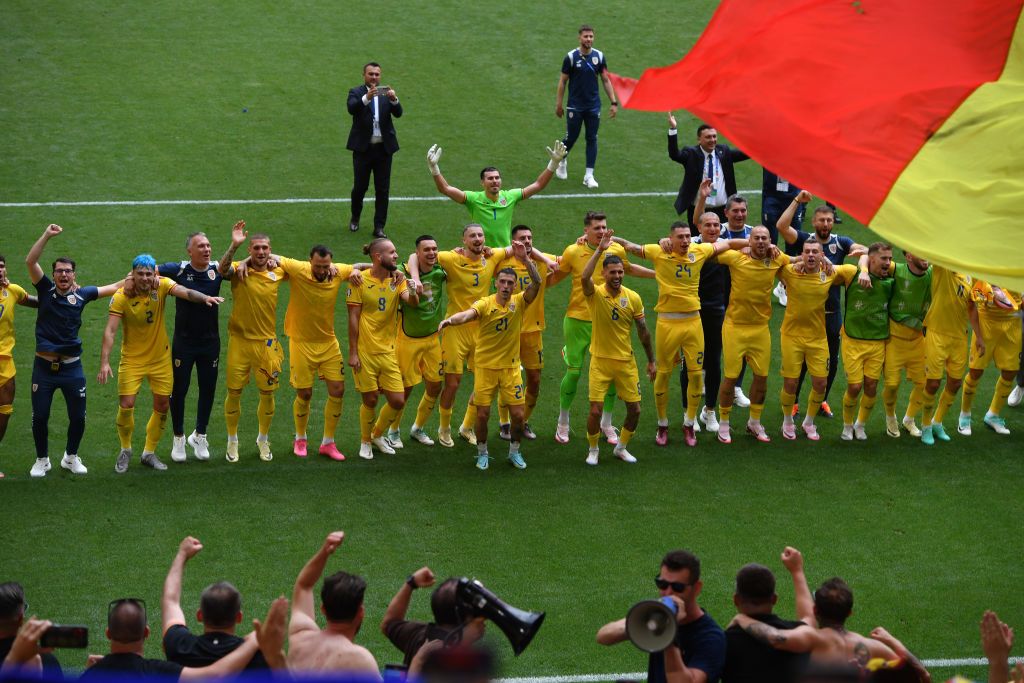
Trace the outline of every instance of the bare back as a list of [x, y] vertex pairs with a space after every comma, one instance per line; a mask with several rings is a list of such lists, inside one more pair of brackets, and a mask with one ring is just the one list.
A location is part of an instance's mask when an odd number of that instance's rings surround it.
[[344, 635], [320, 630], [314, 631], [310, 630], [292, 634], [290, 638], [290, 649], [287, 657], [289, 669], [300, 671], [324, 671], [372, 674], [380, 678], [379, 668], [373, 655], [365, 648], [354, 643]]
[[849, 631], [841, 631], [831, 628], [821, 628], [818, 632], [818, 640], [811, 652], [812, 658], [818, 661], [841, 662], [855, 661], [862, 666], [866, 665], [870, 659], [879, 657], [888, 660], [898, 659], [898, 655], [890, 648], [879, 641], [865, 637], [855, 632]]

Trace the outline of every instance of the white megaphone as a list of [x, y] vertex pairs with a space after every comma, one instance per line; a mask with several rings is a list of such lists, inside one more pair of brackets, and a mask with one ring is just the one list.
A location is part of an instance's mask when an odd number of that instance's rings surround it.
[[670, 597], [663, 597], [658, 600], [650, 600], [638, 602], [629, 611], [626, 618], [626, 634], [630, 641], [640, 649], [651, 653], [663, 651], [674, 641], [677, 628], [676, 616], [677, 606]]

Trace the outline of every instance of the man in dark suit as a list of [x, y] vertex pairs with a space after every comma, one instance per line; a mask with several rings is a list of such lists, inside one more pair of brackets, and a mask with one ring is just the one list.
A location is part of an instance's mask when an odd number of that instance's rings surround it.
[[712, 179], [712, 194], [707, 198], [705, 211], [717, 214], [722, 222], [726, 222], [725, 209], [727, 198], [737, 192], [733, 164], [750, 158], [742, 152], [717, 143], [717, 132], [715, 128], [703, 123], [697, 129], [698, 144], [679, 149], [677, 123], [671, 111], [668, 116], [670, 127], [668, 134], [668, 151], [670, 159], [684, 165], [684, 178], [674, 205], [678, 215], [686, 211], [689, 224], [694, 227], [694, 206], [699, 186], [704, 178]]
[[348, 112], [354, 117], [346, 148], [353, 152], [354, 183], [351, 195], [352, 211], [350, 225], [350, 231], [358, 231], [364, 196], [368, 188], [371, 172], [374, 179], [375, 204], [374, 221], [374, 237], [383, 237], [388, 208], [392, 155], [400, 149], [391, 116], [402, 117], [403, 109], [394, 90], [386, 86], [381, 87], [381, 66], [374, 61], [363, 66], [364, 84], [349, 91], [347, 102]]

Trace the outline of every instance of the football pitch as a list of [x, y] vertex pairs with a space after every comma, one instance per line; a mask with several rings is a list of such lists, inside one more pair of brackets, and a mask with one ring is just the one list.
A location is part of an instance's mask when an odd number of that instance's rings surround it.
[[[58, 398], [51, 419], [51, 473], [40, 481], [27, 476], [34, 457], [29, 424], [34, 312], [21, 307], [16, 315], [18, 386], [12, 421], [0, 451], [0, 496], [7, 519], [0, 534], [0, 581], [20, 580], [33, 613], [92, 629], [91, 652], [104, 651], [105, 606], [113, 598], [136, 595], [148, 601], [155, 632], [162, 580], [182, 536], [197, 535], [206, 547], [187, 567], [183, 597], [185, 614], [194, 614], [202, 587], [224, 578], [240, 587], [248, 616], [263, 615], [272, 597], [289, 593], [299, 569], [332, 529], [345, 529], [347, 540], [329, 564], [367, 577], [366, 620], [360, 638], [382, 665], [402, 658], [376, 629], [388, 602], [408, 574], [426, 563], [440, 576], [475, 576], [512, 605], [548, 613], [530, 649], [515, 660], [495, 627], [490, 637], [503, 655], [502, 677], [567, 676], [642, 671], [647, 659], [630, 645], [602, 648], [593, 639], [598, 628], [656, 592], [652, 581], [665, 550], [692, 548], [703, 560], [702, 604], [723, 627], [731, 617], [734, 573], [747, 562], [767, 564], [779, 577], [779, 614], [793, 615], [792, 590], [778, 556], [785, 544], [802, 549], [812, 585], [838, 574], [850, 581], [857, 602], [849, 626], [864, 633], [882, 624], [925, 660], [980, 657], [977, 621], [990, 607], [1012, 626], [1024, 627], [1021, 451], [1024, 409], [1005, 408], [1008, 438], [981, 426], [997, 373], [990, 367], [976, 396], [973, 437], [955, 434], [956, 403], [944, 422], [954, 440], [928, 448], [909, 437], [887, 438], [879, 400], [864, 442], [840, 442], [841, 419], [818, 419], [821, 442], [786, 442], [779, 433], [778, 305], [773, 316], [774, 362], [764, 415], [773, 443], [759, 444], [739, 432], [747, 411], [736, 408], [731, 446], [701, 432], [697, 449], [683, 445], [677, 380], [673, 377], [670, 445], [654, 446], [654, 401], [645, 380], [640, 428], [630, 447], [640, 463], [626, 466], [604, 445], [599, 467], [585, 467], [586, 381], [574, 404], [570, 445], [553, 442], [567, 282], [546, 294], [546, 358], [540, 402], [531, 420], [539, 440], [524, 443], [525, 472], [507, 465], [492, 414], [491, 469], [482, 473], [473, 466], [474, 448], [458, 440], [453, 450], [407, 442], [398, 455], [358, 459], [358, 397], [350, 371], [338, 439], [346, 463], [290, 455], [292, 388], [280, 388], [271, 438], [276, 458], [268, 464], [256, 457], [255, 389], [244, 392], [239, 464], [224, 461], [223, 374], [209, 431], [212, 457], [154, 472], [134, 461], [126, 475], [115, 475], [117, 385], [96, 383], [105, 306], [95, 302], [82, 316], [90, 415], [81, 455], [90, 473], [76, 478], [58, 467], [66, 421]], [[424, 157], [431, 144], [443, 145], [441, 168], [452, 185], [477, 190], [479, 169], [496, 164], [508, 189], [532, 183], [548, 161], [544, 148], [563, 135], [564, 122], [553, 115], [560, 62], [583, 22], [591, 24], [612, 71], [628, 76], [678, 60], [700, 35], [716, 3], [639, 1], [568, 8], [561, 3], [476, 4], [399, 2], [376, 7], [354, 3], [252, 1], [120, 3], [7, 0], [0, 11], [0, 243], [11, 281], [30, 288], [23, 257], [48, 223], [64, 225], [41, 262], [66, 254], [77, 260], [79, 284], [105, 284], [123, 276], [137, 253], [151, 252], [158, 262], [183, 259], [186, 233], [205, 230], [219, 258], [238, 219], [271, 236], [274, 252], [302, 259], [320, 241], [333, 248], [336, 262], [355, 263], [370, 235], [372, 201], [366, 204], [360, 233], [347, 231], [352, 171], [345, 97], [367, 61], [377, 61], [402, 102], [387, 231], [404, 259], [418, 234], [431, 233], [445, 249], [458, 245], [467, 211], [436, 193]], [[533, 225], [536, 246], [556, 254], [577, 237], [586, 210], [604, 210], [615, 232], [635, 242], [652, 242], [667, 232], [683, 168], [666, 158], [666, 116], [626, 110], [601, 124], [598, 191], [582, 187], [583, 140], [569, 158], [569, 177], [517, 208], [516, 221]], [[737, 165], [738, 186], [749, 193], [751, 224], [760, 216], [761, 167], [752, 161]], [[312, 444], [320, 434], [326, 390], [315, 388], [309, 432]], [[875, 237], [840, 209], [845, 222], [835, 230], [866, 244]], [[653, 333], [656, 292], [651, 281], [626, 281], [643, 295]], [[145, 390], [136, 409], [136, 454], [151, 405]], [[697, 121], [679, 112], [682, 142], [692, 144]], [[427, 595], [415, 595], [410, 617], [429, 619]], [[828, 399], [838, 414], [845, 383], [841, 372]], [[346, 312], [341, 304], [335, 326], [347, 356]], [[232, 300], [227, 286], [221, 318], [223, 341]], [[462, 386], [452, 420], [460, 419], [470, 387]], [[814, 97], [810, 82], [779, 97]], [[67, 668], [82, 667], [85, 656], [63, 653]], [[407, 430], [420, 394], [416, 389], [402, 426]], [[171, 436], [165, 432], [159, 453], [168, 464]], [[982, 669], [961, 664], [956, 670], [980, 678]], [[284, 287], [277, 310], [282, 321], [289, 293]], [[151, 636], [146, 652], [156, 657], [160, 639]], [[817, 36], [794, 36], [815, 50]], [[194, 383], [185, 428], [194, 414]]]

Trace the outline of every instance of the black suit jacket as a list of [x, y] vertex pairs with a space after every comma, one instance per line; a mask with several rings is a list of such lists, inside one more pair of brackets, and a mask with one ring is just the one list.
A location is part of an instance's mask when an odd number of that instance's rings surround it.
[[[699, 145], [688, 146], [680, 150], [678, 146], [678, 135], [668, 135], [668, 152], [670, 159], [684, 165], [684, 178], [674, 205], [678, 215], [682, 214], [695, 203], [696, 196], [704, 175], [705, 153]], [[738, 150], [720, 144], [715, 147], [715, 152], [722, 169], [727, 197], [737, 192], [733, 163], [749, 159], [748, 155]]]
[[[366, 151], [370, 145], [373, 127], [373, 101], [366, 105], [362, 103], [362, 98], [369, 89], [365, 84], [349, 90], [347, 102], [347, 108], [353, 119], [352, 125], [347, 144], [347, 149], [358, 152]], [[400, 102], [393, 103], [386, 97], [378, 97], [379, 105], [379, 121], [381, 133], [386, 151], [391, 155], [399, 149], [396, 132], [392, 120], [392, 116], [397, 118], [402, 116], [403, 110]]]

